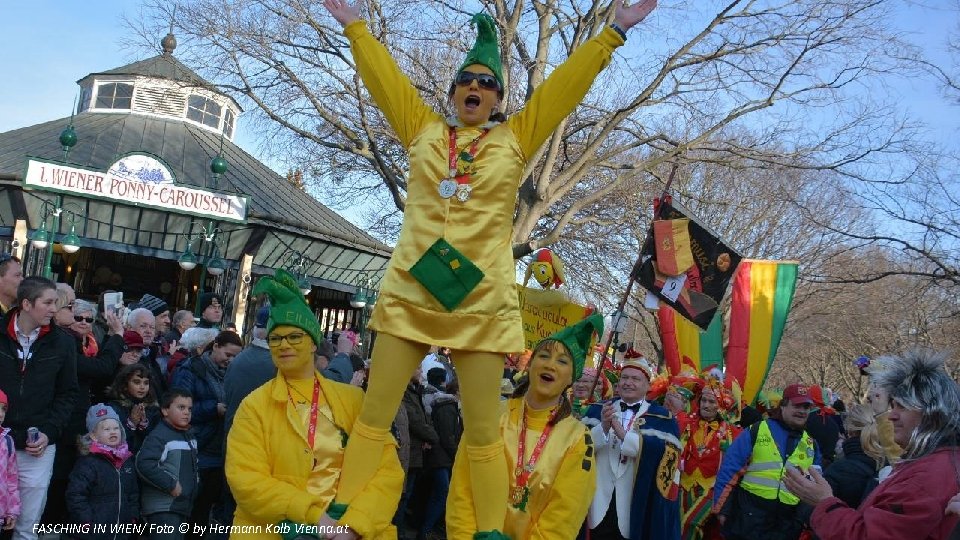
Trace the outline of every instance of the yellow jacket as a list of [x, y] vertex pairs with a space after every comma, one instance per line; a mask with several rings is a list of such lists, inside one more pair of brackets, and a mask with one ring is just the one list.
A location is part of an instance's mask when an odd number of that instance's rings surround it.
[[[522, 511], [509, 504], [503, 531], [511, 540], [556, 540], [574, 538], [585, 518], [596, 489], [596, 470], [594, 466], [594, 451], [587, 427], [570, 415], [555, 426], [529, 479], [530, 492], [527, 507]], [[447, 535], [452, 540], [471, 540], [476, 528], [466, 456], [460, 451], [455, 461], [453, 476], [461, 480], [452, 483], [447, 506]], [[501, 418], [501, 432], [504, 442], [504, 458], [507, 462], [511, 475], [510, 490], [516, 487], [515, 469], [517, 457], [523, 397], [507, 400], [507, 410]], [[549, 411], [532, 411], [527, 409], [528, 427], [525, 445], [525, 462], [527, 462], [548, 420]]]
[[[473, 162], [477, 169], [471, 176], [472, 195], [468, 202], [441, 198], [437, 190], [441, 180], [449, 175], [449, 122], [427, 105], [384, 47], [369, 32], [364, 21], [358, 21], [347, 26], [343, 32], [350, 40], [357, 71], [375, 102], [409, 153], [408, 194], [401, 233], [380, 288], [381, 293], [367, 327], [419, 343], [442, 343], [456, 350], [499, 352], [522, 351], [524, 340], [516, 289], [515, 263], [512, 253], [513, 219], [517, 196], [528, 162], [556, 127], [583, 99], [598, 73], [611, 61], [613, 51], [624, 43], [622, 38], [610, 27], [582, 45], [535, 90], [524, 107], [505, 122], [491, 127], [479, 146]], [[447, 311], [408, 271], [441, 236], [485, 273], [481, 281], [453, 311]], [[482, 133], [481, 127], [456, 128], [456, 148], [466, 147]]]
[[[307, 483], [313, 469], [314, 455], [307, 446], [306, 429], [296, 414], [289, 414], [288, 389], [281, 373], [275, 378], [252, 393], [241, 403], [228, 437], [225, 473], [238, 507], [233, 524], [238, 527], [253, 525], [264, 526], [261, 534], [245, 533], [236, 537], [249, 538], [276, 538], [280, 535], [268, 533], [266, 526], [288, 519], [296, 523], [317, 524], [336, 494], [335, 489], [320, 496], [307, 492]], [[396, 539], [396, 531], [390, 522], [399, 501], [404, 478], [394, 443], [391, 437], [384, 445], [379, 467], [374, 478], [353, 501], [338, 524], [348, 526], [364, 539]], [[346, 433], [350, 432], [361, 408], [363, 393], [357, 388], [320, 378], [321, 390], [335, 422]], [[320, 441], [335, 441], [329, 452], [342, 454], [341, 437], [328, 422], [318, 422], [317, 435]]]

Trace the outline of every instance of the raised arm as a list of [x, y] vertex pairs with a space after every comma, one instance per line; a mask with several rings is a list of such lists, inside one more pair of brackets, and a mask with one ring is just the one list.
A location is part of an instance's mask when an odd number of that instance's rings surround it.
[[510, 118], [508, 122], [516, 135], [525, 157], [530, 158], [559, 124], [584, 98], [596, 77], [611, 60], [613, 51], [625, 42], [627, 31], [645, 18], [656, 6], [658, 0], [642, 0], [627, 7], [622, 0], [615, 0], [616, 8], [613, 25], [579, 47], [534, 91], [524, 109]]
[[324, 0], [324, 5], [331, 14], [344, 28], [344, 33], [349, 40], [357, 71], [378, 108], [380, 108], [404, 147], [408, 147], [428, 119], [436, 114], [422, 99], [408, 77], [402, 73], [399, 67], [384, 46], [371, 35], [365, 23], [360, 17], [356, 6], [344, 0]]

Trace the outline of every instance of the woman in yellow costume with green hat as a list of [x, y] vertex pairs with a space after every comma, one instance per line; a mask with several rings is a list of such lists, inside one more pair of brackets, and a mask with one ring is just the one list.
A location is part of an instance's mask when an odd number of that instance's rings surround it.
[[[535, 347], [527, 371], [511, 399], [506, 402], [506, 412], [501, 416], [500, 429], [504, 444], [505, 461], [511, 473], [504, 533], [513, 540], [573, 538], [581, 527], [595, 492], [596, 474], [593, 445], [587, 427], [573, 416], [567, 390], [581, 377], [593, 333], [603, 334], [603, 320], [600, 314], [593, 315], [543, 340]], [[447, 510], [447, 531], [450, 538], [469, 538], [476, 525], [473, 518], [468, 470], [460, 453], [454, 463], [453, 478], [462, 480], [449, 494]]]
[[396, 507], [403, 484], [403, 475], [392, 438], [383, 440], [374, 461], [375, 476], [363, 488], [339, 517], [345, 525], [332, 531], [316, 528], [331, 509], [340, 479], [347, 437], [360, 413], [363, 395], [359, 388], [329, 381], [316, 372], [313, 355], [322, 339], [318, 321], [304, 301], [296, 280], [286, 271], [277, 269], [276, 276], [260, 278], [252, 294], [267, 294], [271, 305], [267, 340], [273, 361], [279, 370], [276, 377], [247, 396], [239, 407], [227, 440], [226, 477], [238, 505], [234, 520], [237, 532], [231, 535], [243, 538], [315, 536], [320, 537], [361, 537], [369, 539], [397, 539], [396, 531], [390, 523], [391, 512], [384, 507]]
[[498, 394], [504, 354], [523, 350], [522, 324], [515, 288], [515, 270], [511, 244], [513, 214], [524, 169], [544, 141], [584, 97], [598, 73], [610, 62], [614, 50], [625, 42], [626, 32], [652, 12], [657, 0], [643, 0], [630, 6], [615, 0], [614, 22], [580, 47], [536, 89], [523, 109], [500, 123], [493, 114], [503, 97], [504, 83], [494, 20], [482, 13], [473, 17], [479, 37], [454, 77], [447, 94], [457, 114], [445, 118], [430, 108], [381, 43], [372, 36], [356, 7], [344, 0], [324, 0], [324, 5], [344, 28], [357, 70], [369, 92], [409, 154], [408, 189], [403, 227], [380, 289], [380, 296], [368, 326], [379, 333], [373, 353], [374, 370], [359, 420], [351, 431], [336, 503], [349, 506], [375, 473], [376, 458], [408, 381], [430, 344], [442, 343], [455, 350], [454, 360], [461, 386], [464, 425], [463, 446], [472, 487], [478, 538], [502, 538], [508, 492], [508, 473], [502, 459], [503, 445], [498, 433]]

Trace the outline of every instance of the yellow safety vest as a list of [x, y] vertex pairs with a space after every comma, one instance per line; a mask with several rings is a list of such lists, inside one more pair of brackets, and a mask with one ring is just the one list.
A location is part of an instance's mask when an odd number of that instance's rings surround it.
[[[740, 486], [748, 492], [765, 499], [772, 500], [779, 499], [783, 504], [794, 505], [800, 503], [799, 498], [788, 490], [782, 481], [785, 470], [785, 464], [780, 451], [773, 437], [769, 427], [768, 421], [763, 421], [759, 427], [757, 434], [757, 439], [754, 443], [750, 463], [743, 477], [740, 482]], [[814, 464], [815, 451], [814, 440], [804, 431], [796, 448], [786, 461], [806, 471]]]

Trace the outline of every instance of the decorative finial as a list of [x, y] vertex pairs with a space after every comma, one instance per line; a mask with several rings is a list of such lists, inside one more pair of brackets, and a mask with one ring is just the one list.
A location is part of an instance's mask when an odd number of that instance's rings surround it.
[[59, 141], [64, 152], [64, 161], [66, 161], [70, 151], [77, 143], [78, 139], [73, 126], [73, 120], [77, 105], [77, 100], [75, 97], [74, 105], [71, 114], [70, 122], [66, 128], [59, 134]]
[[228, 167], [228, 162], [219, 154], [213, 158], [210, 164], [210, 168], [214, 175], [222, 175], [227, 171]]
[[160, 42], [162, 51], [164, 56], [171, 56], [177, 45], [177, 40], [173, 33], [174, 23], [174, 19], [176, 16], [176, 8], [175, 5], [171, 14], [169, 30], [167, 35]]
[[171, 30], [160, 42], [163, 53], [163, 55], [167, 56], [171, 56], [177, 45], [177, 41], [175, 37]]
[[228, 162], [223, 157], [223, 147], [224, 135], [221, 130], [220, 137], [220, 141], [219, 150], [216, 156], [210, 161], [210, 169], [213, 174], [213, 188], [217, 190], [218, 186], [219, 177], [226, 173], [228, 166]]

